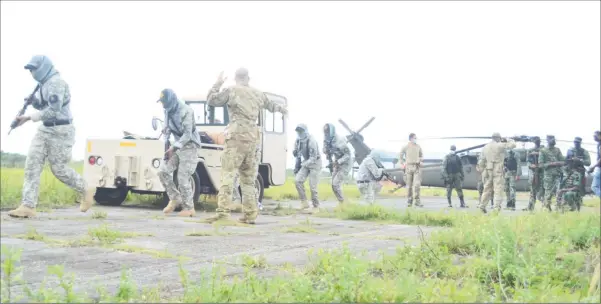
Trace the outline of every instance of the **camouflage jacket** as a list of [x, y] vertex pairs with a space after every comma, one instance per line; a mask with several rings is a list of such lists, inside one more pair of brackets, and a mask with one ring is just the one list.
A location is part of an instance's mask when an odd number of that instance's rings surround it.
[[42, 84], [39, 93], [40, 98], [33, 99], [32, 106], [39, 111], [31, 115], [31, 120], [35, 122], [37, 121], [50, 122], [61, 120], [72, 120], [72, 115], [69, 104], [71, 96], [69, 87], [62, 77], [57, 73]]
[[173, 134], [176, 142], [172, 145], [176, 148], [180, 149], [188, 143], [193, 142], [197, 147], [201, 147], [201, 141], [199, 133], [195, 131], [195, 121], [193, 109], [182, 101], [178, 99], [178, 106], [174, 113], [169, 114], [167, 111], [164, 111], [167, 128], [165, 130], [165, 140], [169, 140], [170, 135]]
[[301, 167], [306, 167], [312, 169], [317, 169], [321, 170], [322, 164], [320, 155], [319, 150], [318, 143], [311, 135], [307, 135], [307, 139], [299, 140], [300, 149], [296, 152], [301, 156], [302, 160]]
[[358, 170], [357, 181], [371, 181], [380, 180], [382, 177], [383, 169], [378, 167], [375, 160], [371, 156], [367, 156], [361, 163]]
[[327, 155], [328, 154], [332, 154], [336, 163], [340, 165], [343, 164], [351, 164], [354, 162], [352, 154], [347, 141], [344, 137], [336, 135], [336, 137], [330, 141], [324, 140], [323, 153]]
[[225, 140], [231, 139], [239, 141], [254, 142], [258, 141], [260, 130], [257, 124], [259, 114], [261, 109], [266, 109], [272, 112], [280, 112], [286, 115], [287, 111], [283, 106], [268, 99], [264, 93], [250, 86], [236, 85], [227, 88], [220, 92], [221, 83], [215, 83], [207, 95], [207, 104], [210, 106], [223, 106], [227, 104], [230, 122], [225, 131]]
[[561, 166], [549, 166], [549, 163], [556, 162], [565, 161], [565, 158], [558, 147], [546, 147], [541, 150], [539, 157], [539, 163], [544, 170], [545, 175], [549, 174], [554, 175], [561, 175]]

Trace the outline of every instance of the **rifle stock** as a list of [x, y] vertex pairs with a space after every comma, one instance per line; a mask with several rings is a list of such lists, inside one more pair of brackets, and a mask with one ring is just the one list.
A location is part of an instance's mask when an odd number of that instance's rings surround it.
[[11, 124], [10, 127], [8, 134], [9, 135], [13, 129], [17, 128], [19, 122], [16, 118], [20, 116], [24, 115], [28, 107], [32, 102], [32, 100], [35, 95], [40, 88], [40, 84], [38, 84], [30, 95], [24, 99], [24, 104], [20, 111], [17, 114]]

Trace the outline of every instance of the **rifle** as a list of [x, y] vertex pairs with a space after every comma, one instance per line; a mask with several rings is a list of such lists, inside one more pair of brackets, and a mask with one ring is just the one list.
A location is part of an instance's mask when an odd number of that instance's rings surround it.
[[12, 130], [16, 128], [19, 122], [16, 118], [17, 117], [24, 115], [29, 105], [31, 104], [34, 97], [37, 92], [40, 88], [40, 84], [38, 84], [30, 95], [24, 99], [24, 104], [22, 108], [17, 114], [15, 118], [12, 122], [10, 126], [11, 129], [9, 130], [8, 135], [10, 134]]
[[295, 145], [295, 147], [293, 151], [293, 156], [295, 157], [296, 161], [295, 163], [294, 174], [297, 174], [300, 170], [302, 166], [302, 161], [300, 153], [300, 141], [298, 140], [296, 140]]
[[[404, 182], [397, 181], [391, 177], [389, 173], [383, 171], [382, 173], [382, 177], [386, 178], [389, 181], [397, 185], [398, 186], [393, 189], [389, 190], [389, 193], [393, 193], [402, 188], [406, 185]], [[384, 170], [385, 169], [379, 160], [375, 160], [375, 163], [377, 167]]]
[[328, 165], [326, 166], [329, 170], [331, 175], [333, 175], [333, 167], [332, 152], [331, 141], [332, 141], [330, 138], [330, 141], [326, 140], [324, 140], [324, 146], [326, 154], [326, 158], [328, 162]]

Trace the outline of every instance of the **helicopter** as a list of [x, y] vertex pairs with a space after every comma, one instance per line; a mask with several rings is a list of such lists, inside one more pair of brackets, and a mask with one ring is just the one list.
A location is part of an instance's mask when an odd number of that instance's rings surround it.
[[[464, 174], [463, 189], [478, 190], [478, 184], [481, 179], [481, 174], [477, 172], [476, 166], [481, 152], [470, 152], [483, 147], [489, 142], [454, 151], [460, 158], [463, 166]], [[371, 148], [365, 144], [364, 139], [360, 132], [372, 123], [375, 117], [371, 117], [358, 131], [354, 131], [341, 119], [337, 120], [350, 134], [346, 136], [347, 141], [351, 144], [355, 152], [355, 161], [360, 165], [363, 160], [371, 152]], [[421, 186], [432, 187], [445, 187], [444, 181], [441, 174], [443, 159], [424, 159], [421, 174]], [[521, 173], [516, 182], [516, 191], [530, 191], [529, 178], [529, 171], [527, 165], [527, 149], [523, 148], [516, 148], [512, 150], [519, 154], [522, 168]], [[395, 168], [384, 169], [396, 182], [404, 183], [404, 169], [396, 166], [398, 162], [398, 158], [391, 157], [391, 153], [387, 153], [387, 157], [380, 159], [384, 162], [391, 162]], [[434, 137], [425, 139], [486, 139], [491, 140], [490, 136], [466, 136], [462, 137]], [[591, 193], [592, 178], [591, 174], [586, 173], [586, 180], [585, 193]], [[531, 137], [523, 135], [511, 138], [517, 142], [525, 143], [532, 142]], [[573, 142], [565, 140], [555, 140], [558, 142]]]

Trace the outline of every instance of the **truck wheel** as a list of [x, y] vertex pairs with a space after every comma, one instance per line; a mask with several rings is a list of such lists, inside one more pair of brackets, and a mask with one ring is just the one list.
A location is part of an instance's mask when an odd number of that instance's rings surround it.
[[[257, 178], [255, 181], [255, 188], [257, 189], [258, 199], [261, 203], [262, 202], [264, 193], [264, 185], [262, 176], [259, 174], [258, 173]], [[242, 193], [240, 185], [237, 190], [239, 192], [240, 196], [241, 197], [242, 197]]]
[[[199, 199], [200, 195], [200, 180], [197, 172], [194, 172], [191, 177], [190, 182], [192, 185], [193, 199], [193, 203], [197, 203]], [[167, 193], [165, 191], [164, 195], [163, 193], [162, 208], [165, 208], [168, 204], [170, 199], [169, 198]], [[178, 186], [177, 177], [177, 170], [176, 170], [173, 175], [175, 185]], [[181, 209], [181, 205], [176, 208], [174, 211], [180, 211]]]
[[100, 205], [113, 206], [120, 206], [125, 200], [129, 191], [128, 189], [112, 188], [97, 188], [94, 197], [95, 201]]

